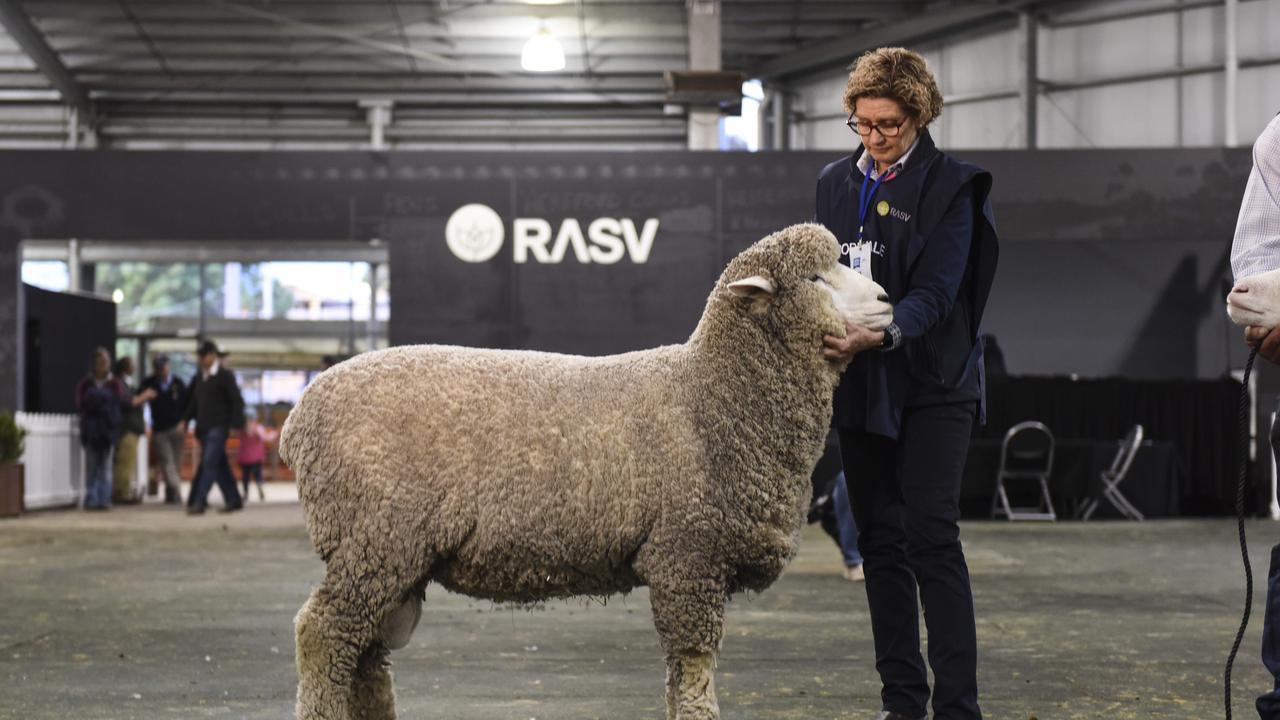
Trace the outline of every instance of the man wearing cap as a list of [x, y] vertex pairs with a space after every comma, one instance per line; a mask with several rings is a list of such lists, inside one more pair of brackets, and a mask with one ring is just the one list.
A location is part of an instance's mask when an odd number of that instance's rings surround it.
[[161, 354], [152, 359], [153, 373], [143, 381], [143, 391], [150, 390], [155, 394], [149, 403], [152, 422], [152, 440], [159, 462], [158, 470], [165, 483], [165, 504], [182, 504], [180, 464], [186, 436], [184, 424], [179, 423], [188, 402], [186, 383], [172, 374], [169, 356]]
[[212, 341], [204, 340], [199, 345], [197, 352], [200, 371], [193, 379], [188, 402], [179, 424], [184, 430], [189, 419], [196, 419], [196, 434], [201, 444], [201, 463], [188, 505], [188, 514], [202, 514], [206, 511], [208, 493], [213, 483], [217, 483], [226, 503], [224, 513], [242, 509], [243, 502], [231, 473], [225, 447], [231, 429], [243, 427], [245, 420], [243, 399], [233, 373], [228, 369], [221, 366], [220, 360], [224, 355]]

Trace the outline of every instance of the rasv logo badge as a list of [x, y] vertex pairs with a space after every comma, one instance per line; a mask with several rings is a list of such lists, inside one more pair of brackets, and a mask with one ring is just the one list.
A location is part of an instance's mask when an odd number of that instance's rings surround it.
[[473, 203], [458, 208], [451, 216], [445, 226], [446, 243], [455, 256], [464, 261], [473, 263], [484, 262], [494, 257], [502, 247], [505, 231], [504, 224], [496, 212], [483, 204]]

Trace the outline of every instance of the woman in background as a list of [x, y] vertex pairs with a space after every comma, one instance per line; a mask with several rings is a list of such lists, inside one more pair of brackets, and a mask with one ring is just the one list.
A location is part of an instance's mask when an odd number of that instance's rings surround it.
[[111, 373], [110, 353], [100, 346], [93, 351], [91, 371], [78, 383], [75, 392], [75, 402], [80, 424], [80, 442], [84, 448], [87, 465], [84, 510], [106, 510], [110, 508], [112, 497], [112, 452], [120, 432], [124, 404], [128, 403], [123, 386]]
[[116, 361], [113, 372], [122, 394], [122, 418], [121, 429], [115, 449], [112, 487], [113, 501], [120, 503], [135, 503], [141, 501], [141, 495], [134, 482], [137, 463], [138, 438], [146, 432], [143, 406], [156, 395], [151, 389], [134, 394], [133, 381], [135, 369], [132, 357], [124, 356]]

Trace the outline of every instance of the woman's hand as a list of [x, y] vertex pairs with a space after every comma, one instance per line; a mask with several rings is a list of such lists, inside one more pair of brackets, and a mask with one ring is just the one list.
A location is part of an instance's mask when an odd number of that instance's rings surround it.
[[846, 323], [846, 336], [842, 338], [832, 335], [826, 335], [823, 340], [824, 344], [823, 355], [831, 361], [848, 362], [859, 352], [880, 347], [883, 343], [884, 337], [884, 332]]

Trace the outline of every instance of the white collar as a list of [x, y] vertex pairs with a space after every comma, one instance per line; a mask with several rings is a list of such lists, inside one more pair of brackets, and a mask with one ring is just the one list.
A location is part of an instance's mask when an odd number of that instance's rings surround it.
[[210, 378], [218, 373], [220, 368], [220, 361], [216, 361], [203, 376], [206, 380]]
[[[866, 150], [864, 144], [864, 149], [857, 161], [857, 166], [860, 172], [864, 175], [870, 174], [871, 178], [874, 179], [879, 176], [874, 169], [874, 160]], [[908, 149], [886, 172], [892, 172], [896, 170], [901, 170], [905, 165], [909, 157], [920, 142], [920, 134]]]

